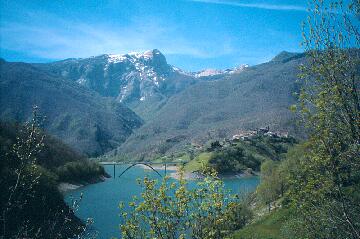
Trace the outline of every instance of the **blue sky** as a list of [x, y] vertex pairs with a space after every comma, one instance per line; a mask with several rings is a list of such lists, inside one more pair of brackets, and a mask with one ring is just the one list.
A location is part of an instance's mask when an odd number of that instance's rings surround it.
[[190, 71], [206, 68], [226, 68], [244, 64], [252, 65], [264, 62], [269, 60], [282, 50], [293, 51], [301, 51], [300, 45], [301, 39], [301, 23], [306, 17], [306, 0], [170, 0], [166, 1], [144, 0], [133, 1], [127, 0], [30, 0], [2, 0], [0, 4], [0, 37], [1, 57], [11, 61], [40, 62], [48, 62], [73, 57], [86, 57], [108, 53], [120, 54], [130, 52], [157, 48], [165, 54], [169, 63]]

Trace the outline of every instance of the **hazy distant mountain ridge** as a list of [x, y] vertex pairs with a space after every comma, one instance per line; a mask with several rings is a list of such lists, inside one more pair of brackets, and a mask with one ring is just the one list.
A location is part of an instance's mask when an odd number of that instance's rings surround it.
[[197, 78], [213, 76], [222, 75], [232, 74], [239, 73], [243, 71], [248, 67], [250, 67], [246, 64], [243, 64], [239, 66], [232, 69], [221, 70], [219, 69], [207, 69], [192, 73], [193, 76]]

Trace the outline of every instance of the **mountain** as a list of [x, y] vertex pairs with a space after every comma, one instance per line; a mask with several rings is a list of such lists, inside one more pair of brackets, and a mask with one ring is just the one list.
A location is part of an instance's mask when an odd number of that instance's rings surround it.
[[128, 106], [144, 119], [148, 120], [153, 118], [154, 114], [162, 108], [170, 98], [190, 86], [203, 80], [212, 80], [244, 70], [247, 65], [242, 65], [235, 69], [219, 70], [212, 70], [210, 69], [198, 72], [186, 72], [174, 66], [168, 64], [164, 55], [159, 50], [155, 49], [141, 53], [117, 54], [106, 54], [89, 58], [79, 59], [71, 59], [43, 64], [35, 64], [33, 65], [47, 72], [72, 81], [96, 91], [103, 96], [112, 97]]
[[179, 69], [168, 64], [164, 55], [159, 50], [156, 49], [142, 53], [131, 53], [122, 55], [110, 54], [106, 54], [94, 57], [81, 59], [71, 59], [45, 64], [33, 64], [37, 67], [47, 72], [72, 81], [96, 91], [103, 96], [112, 97], [128, 106], [141, 116], [145, 118], [150, 118], [167, 100], [171, 96], [181, 91], [190, 85], [194, 84], [196, 80], [191, 74], [187, 74]]
[[43, 126], [47, 132], [61, 139], [66, 143], [81, 152], [93, 156], [97, 156], [117, 147], [129, 137], [133, 132], [133, 130], [141, 126], [143, 122], [135, 113], [122, 104], [110, 98], [105, 98], [81, 85], [62, 78], [44, 71], [30, 64], [24, 63], [12, 63], [0, 60], [0, 119], [21, 122], [27, 120], [31, 115], [33, 105], [39, 106], [41, 115], [47, 116]]
[[[156, 49], [150, 51], [120, 55], [107, 54], [83, 59], [70, 59], [49, 63], [36, 64], [12, 63], [1, 63], [8, 67], [8, 79], [21, 78], [26, 86], [18, 89], [14, 86], [2, 87], [3, 95], [8, 95], [7, 99], [12, 105], [2, 104], [1, 117], [21, 118], [25, 115], [29, 116], [30, 104], [23, 98], [17, 100], [17, 91], [24, 94], [40, 88], [40, 92], [48, 92], [31, 98], [51, 101], [48, 95], [59, 97], [58, 103], [43, 103], [49, 118], [48, 130], [69, 143], [77, 145], [78, 149], [93, 155], [97, 155], [115, 148], [112, 154], [127, 155], [134, 157], [151, 157], [164, 153], [172, 153], [185, 147], [190, 143], [205, 142], [210, 139], [221, 138], [234, 134], [238, 131], [268, 126], [273, 130], [288, 131], [294, 134], [299, 134], [295, 130], [293, 116], [287, 108], [297, 100], [292, 93], [298, 91], [300, 87], [297, 77], [299, 65], [306, 62], [304, 54], [282, 52], [269, 62], [255, 66], [242, 65], [233, 69], [219, 70], [209, 69], [197, 72], [187, 72], [168, 64], [164, 55]], [[61, 82], [60, 87], [26, 81], [23, 74], [31, 70], [30, 79], [36, 82], [45, 78], [49, 82]], [[76, 100], [67, 94], [87, 96], [75, 98], [87, 101], [89, 108], [79, 107], [80, 102], [68, 102]], [[56, 111], [61, 113], [57, 115], [46, 105], [61, 105]], [[133, 110], [145, 120], [141, 128], [142, 120], [123, 105]], [[77, 120], [73, 119], [70, 123], [67, 114], [76, 115]], [[27, 114], [23, 113], [25, 103], [28, 110]], [[14, 98], [17, 104], [11, 102], [9, 98]], [[14, 72], [22, 76], [13, 77]], [[119, 126], [119, 117], [123, 125]], [[14, 109], [20, 105], [19, 110]]]
[[183, 91], [173, 96], [158, 112], [153, 119], [147, 122], [121, 145], [116, 152], [126, 155], [142, 157], [151, 157], [165, 153], [172, 153], [189, 145], [191, 143], [202, 143], [212, 139], [228, 137], [240, 130], [251, 130], [269, 125], [271, 131], [284, 131], [299, 135], [295, 125], [294, 116], [288, 108], [297, 101], [293, 93], [299, 91], [301, 85], [298, 81], [299, 65], [306, 63], [305, 54], [287, 53], [283, 52], [267, 63], [249, 67], [239, 73], [229, 74], [212, 81], [202, 81], [189, 87]]

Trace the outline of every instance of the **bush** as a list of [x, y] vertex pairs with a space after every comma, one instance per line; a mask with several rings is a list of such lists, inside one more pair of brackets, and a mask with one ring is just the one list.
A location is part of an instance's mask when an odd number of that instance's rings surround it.
[[[243, 227], [252, 217], [251, 211], [234, 196], [229, 196], [224, 189], [223, 182], [215, 177], [215, 174], [211, 174], [202, 180], [195, 189], [189, 189], [186, 184], [186, 181], [181, 177], [179, 181], [173, 183], [169, 182], [169, 178], [166, 176], [160, 184], [156, 180], [152, 180], [146, 177], [138, 183], [144, 188], [140, 199], [136, 198], [129, 204], [130, 209], [122, 212], [123, 223], [121, 225], [122, 238], [151, 238], [170, 239], [177, 238], [218, 239], [223, 238], [238, 229]], [[122, 203], [121, 208], [126, 207]]]
[[258, 158], [251, 154], [246, 153], [246, 152], [240, 145], [235, 147], [229, 147], [219, 151], [215, 152], [211, 157], [209, 161], [209, 166], [213, 168], [218, 172], [223, 174], [232, 173], [237, 173], [245, 171], [247, 168], [251, 168], [255, 170], [259, 170], [261, 162]]

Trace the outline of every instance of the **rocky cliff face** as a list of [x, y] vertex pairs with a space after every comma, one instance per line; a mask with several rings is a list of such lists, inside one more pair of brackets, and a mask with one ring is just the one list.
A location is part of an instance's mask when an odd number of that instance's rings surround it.
[[195, 82], [193, 77], [184, 73], [180, 70], [168, 64], [164, 55], [158, 50], [153, 50], [140, 53], [131, 53], [122, 55], [108, 54], [82, 59], [69, 59], [47, 64], [37, 64], [35, 65], [53, 74], [58, 75], [85, 86], [98, 92], [104, 96], [114, 97], [119, 101], [131, 105], [135, 103], [140, 103], [156, 96], [166, 96], [176, 92]]

